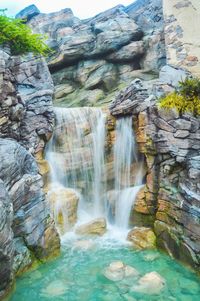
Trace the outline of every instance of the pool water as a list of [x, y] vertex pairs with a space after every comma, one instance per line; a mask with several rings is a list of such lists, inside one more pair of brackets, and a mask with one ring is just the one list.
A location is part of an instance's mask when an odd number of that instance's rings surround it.
[[[73, 241], [67, 241], [62, 247], [61, 256], [55, 260], [47, 263], [35, 270], [24, 274], [17, 280], [15, 292], [10, 296], [9, 301], [133, 301], [137, 300], [146, 301], [156, 300], [161, 301], [167, 300], [182, 301], [200, 301], [200, 279], [191, 271], [165, 255], [156, 251], [133, 251], [130, 247], [126, 246], [111, 244], [104, 244], [96, 242], [96, 246], [88, 250], [73, 247]], [[128, 279], [114, 282], [106, 278], [103, 274], [103, 270], [113, 261], [122, 261], [126, 264], [136, 268], [140, 273], [141, 277], [146, 273], [154, 271], [158, 272], [166, 281], [165, 288], [157, 295], [150, 295], [131, 291], [131, 287], [138, 281], [135, 279]]]

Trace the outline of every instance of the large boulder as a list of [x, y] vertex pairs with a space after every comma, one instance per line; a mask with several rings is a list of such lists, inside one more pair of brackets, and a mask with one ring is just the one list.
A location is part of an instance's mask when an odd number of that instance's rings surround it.
[[102, 236], [106, 231], [106, 220], [103, 218], [97, 218], [99, 219], [92, 220], [92, 221], [85, 224], [81, 225], [76, 228], [76, 234], [81, 235], [98, 235]]
[[156, 247], [156, 237], [154, 233], [150, 228], [142, 227], [138, 227], [136, 228], [135, 228], [128, 233], [127, 239], [132, 243], [135, 248], [142, 249], [151, 249]]
[[48, 200], [50, 204], [52, 214], [56, 223], [56, 225], [61, 233], [63, 234], [64, 233], [72, 227], [77, 221], [77, 209], [78, 205], [79, 197], [78, 193], [72, 189], [67, 188], [60, 186], [62, 187], [52, 188], [48, 193]]

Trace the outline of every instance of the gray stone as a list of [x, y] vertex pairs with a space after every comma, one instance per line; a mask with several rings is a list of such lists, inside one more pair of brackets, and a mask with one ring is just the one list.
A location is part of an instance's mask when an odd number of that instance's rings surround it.
[[[22, 237], [27, 248], [29, 248], [34, 253], [36, 257], [41, 259], [50, 256], [51, 253], [58, 251], [59, 247], [59, 239], [52, 220], [49, 217], [50, 210], [46, 201], [44, 193], [42, 190], [43, 183], [41, 177], [38, 173], [38, 168], [34, 158], [21, 146], [13, 140], [5, 139], [0, 139], [0, 154], [2, 159], [0, 163], [0, 168], [1, 178], [4, 182], [9, 193], [13, 205], [14, 215], [12, 226], [13, 231], [15, 236]], [[51, 235], [47, 237], [47, 232], [51, 233]]]
[[15, 273], [19, 275], [20, 274], [27, 269], [33, 264], [33, 260], [31, 252], [24, 244], [24, 242], [22, 238], [15, 238], [14, 241], [14, 250], [15, 250], [14, 254], [14, 258], [13, 269]]
[[[117, 116], [124, 115], [134, 115], [136, 139], [138, 142], [140, 151], [145, 155], [150, 172], [147, 176], [147, 183], [143, 200], [140, 209], [146, 215], [134, 211], [134, 216], [138, 216], [134, 225], [141, 227], [147, 222], [154, 226], [157, 238], [157, 245], [169, 254], [199, 270], [200, 264], [198, 253], [200, 252], [199, 243], [199, 218], [200, 214], [199, 201], [200, 189], [199, 180], [200, 176], [199, 139], [199, 117], [192, 116], [192, 114], [184, 114], [181, 116], [174, 110], [170, 110], [158, 109], [154, 99], [150, 100], [150, 104], [143, 110], [143, 104], [145, 104], [150, 96], [151, 91], [147, 89], [144, 92], [144, 87], [139, 80], [120, 93], [113, 102], [110, 107], [112, 114]], [[139, 286], [140, 292], [147, 294], [150, 289], [144, 290]], [[146, 96], [141, 100], [141, 94]], [[134, 285], [134, 289], [137, 289], [137, 285]], [[159, 85], [158, 81], [155, 85]]]
[[0, 222], [1, 220], [0, 227], [0, 298], [9, 290], [12, 284], [13, 276], [13, 271], [12, 267], [13, 263], [13, 254], [14, 250], [13, 239], [12, 224], [13, 216], [11, 200], [10, 199], [4, 183], [0, 178]]
[[[140, 5], [133, 6], [126, 8], [120, 5], [101, 13], [94, 17], [86, 20], [80, 20], [74, 16], [70, 9], [66, 9], [50, 14], [40, 14], [29, 21], [29, 25], [35, 33], [48, 34], [47, 44], [56, 51], [52, 56], [48, 58], [48, 64], [54, 79], [55, 85], [66, 84], [66, 89], [63, 89], [56, 93], [56, 99], [60, 103], [74, 106], [85, 105], [100, 105], [111, 102], [115, 97], [116, 93], [127, 85], [139, 75], [148, 80], [158, 76], [158, 70], [165, 60], [165, 52], [163, 30], [163, 26], [162, 5], [154, 0], [145, 2], [145, 7]], [[103, 92], [101, 98], [94, 102], [90, 94], [91, 104], [88, 100], [81, 101], [79, 95], [87, 93], [87, 89], [93, 89], [94, 84], [96, 89], [101, 89]], [[107, 61], [115, 63], [111, 70], [106, 73], [102, 70], [107, 68]], [[121, 72], [123, 66], [126, 66], [128, 62], [131, 70], [126, 72]], [[144, 68], [145, 72], [141, 72]]]
[[167, 84], [173, 87], [177, 87], [179, 83], [180, 82], [185, 80], [190, 74], [189, 72], [183, 69], [172, 67], [174, 66], [167, 65], [163, 67], [162, 68], [160, 72], [159, 79], [162, 84]]
[[149, 96], [147, 90], [144, 86], [142, 81], [139, 79], [135, 79], [128, 88], [127, 88], [119, 94], [111, 104], [110, 107], [111, 114], [114, 116], [122, 115], [133, 114], [137, 107], [138, 111], [139, 111], [140, 105], [141, 107], [146, 100], [149, 104], [146, 106], [150, 105], [149, 100]]
[[36, 16], [41, 13], [40, 12], [38, 8], [33, 4], [29, 6], [20, 11], [15, 17], [17, 19], [22, 19], [28, 22], [29, 21], [35, 16]]
[[131, 42], [131, 43], [125, 46], [124, 46], [117, 51], [107, 56], [107, 58], [109, 61], [118, 62], [128, 62], [133, 60], [139, 58], [144, 55], [145, 51], [144, 49], [144, 45], [143, 41], [134, 41], [136, 42]]
[[163, 120], [168, 121], [176, 119], [178, 119], [179, 115], [179, 112], [178, 114], [177, 110], [174, 109], [168, 110], [161, 108], [159, 108], [158, 112], [159, 118], [160, 116]]
[[173, 128], [175, 127], [170, 126], [167, 122], [160, 118], [156, 118], [154, 121], [154, 122], [158, 128], [164, 130], [168, 132], [174, 132], [177, 131]]
[[85, 88], [88, 89], [101, 88], [103, 85], [107, 91], [109, 91], [116, 85], [117, 79], [117, 74], [115, 66], [112, 64], [105, 64], [90, 74], [88, 78], [85, 83]]
[[179, 138], [184, 138], [188, 137], [190, 133], [188, 132], [190, 131], [184, 130], [177, 130], [175, 134], [174, 133], [174, 137]]
[[175, 120], [169, 121], [170, 126], [171, 125], [178, 130], [190, 130], [191, 128], [191, 122], [183, 119], [177, 119], [179, 120]]

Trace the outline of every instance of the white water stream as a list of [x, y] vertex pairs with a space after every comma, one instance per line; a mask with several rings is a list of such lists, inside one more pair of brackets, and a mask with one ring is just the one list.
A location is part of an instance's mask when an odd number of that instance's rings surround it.
[[[106, 143], [106, 116], [101, 109], [84, 107], [86, 108], [55, 108], [56, 124], [54, 134], [48, 146], [46, 154], [46, 158], [49, 162], [51, 167], [51, 190], [57, 189], [68, 188], [75, 190], [79, 196], [78, 219], [78, 224], [100, 217], [105, 217], [109, 228], [115, 229], [114, 232], [127, 232], [131, 210], [138, 192], [142, 186], [143, 168], [143, 163], [138, 161], [137, 150], [132, 125], [132, 117], [126, 117], [116, 120], [115, 141], [113, 148], [113, 165], [114, 175], [112, 187], [115, 193], [114, 210], [114, 216], [110, 217], [108, 202], [108, 190], [106, 170], [107, 155], [105, 147]], [[54, 213], [60, 210], [63, 200], [56, 200], [57, 208]]]

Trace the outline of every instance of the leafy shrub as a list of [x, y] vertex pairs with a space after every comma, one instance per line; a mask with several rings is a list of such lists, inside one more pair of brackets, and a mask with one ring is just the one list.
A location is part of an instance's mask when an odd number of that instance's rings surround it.
[[179, 85], [176, 91], [167, 95], [159, 100], [158, 105], [158, 107], [162, 108], [171, 109], [175, 108], [180, 114], [187, 112], [191, 112], [195, 115], [200, 115], [200, 79], [196, 78], [186, 78], [183, 82], [179, 82]]
[[200, 98], [200, 80], [197, 78], [186, 78], [185, 81], [179, 83], [179, 88], [178, 90], [181, 95], [189, 99], [194, 99], [192, 98], [196, 97]]
[[40, 34], [33, 34], [30, 28], [21, 20], [8, 17], [5, 15], [3, 10], [1, 10], [0, 13], [0, 45], [9, 45], [11, 50], [12, 54], [17, 55], [21, 54], [25, 54], [29, 52], [33, 52], [35, 54], [46, 55], [51, 52], [50, 48], [45, 44], [44, 39]]

